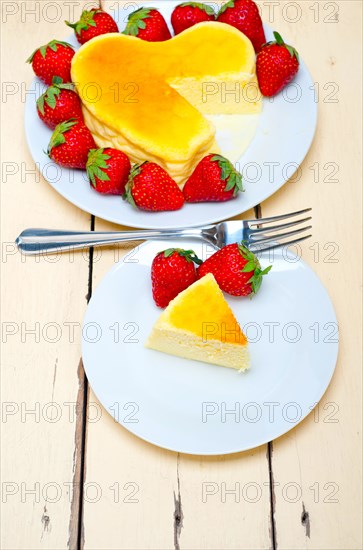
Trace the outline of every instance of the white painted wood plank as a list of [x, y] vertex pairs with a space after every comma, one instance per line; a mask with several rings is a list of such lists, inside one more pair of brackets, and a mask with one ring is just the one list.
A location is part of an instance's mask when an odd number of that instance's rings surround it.
[[[36, 258], [22, 257], [14, 249], [14, 239], [25, 227], [61, 227], [87, 230], [89, 226], [89, 216], [71, 205], [51, 188], [36, 171], [25, 142], [22, 95], [32, 80], [32, 70], [24, 61], [36, 47], [47, 42], [54, 37], [65, 38], [69, 33], [63, 22], [66, 12], [54, 24], [46, 23], [40, 2], [3, 2], [2, 7], [2, 64], [3, 94], [1, 106], [2, 160], [1, 208], [2, 338], [1, 392], [2, 402], [2, 452], [1, 462], [2, 484], [2, 547], [9, 549], [66, 549], [71, 534], [70, 548], [74, 548], [74, 539], [77, 517], [75, 513], [71, 523], [71, 502], [74, 496], [72, 486], [79, 464], [79, 456], [75, 451], [75, 431], [80, 414], [74, 414], [75, 402], [83, 397], [77, 370], [80, 360], [80, 325], [86, 302], [88, 271], [88, 254], [83, 255]], [[50, 6], [47, 18], [54, 17], [54, 8]], [[77, 511], [78, 504], [74, 499], [73, 512]], [[74, 323], [74, 338], [72, 334], [70, 323]], [[35, 14], [30, 14], [30, 8], [36, 9]]]
[[[275, 514], [278, 548], [285, 549], [317, 548], [322, 549], [362, 548], [361, 529], [361, 455], [362, 412], [361, 405], [361, 342], [362, 329], [359, 305], [361, 298], [361, 207], [362, 200], [361, 169], [361, 47], [362, 10], [360, 2], [350, 1], [331, 3], [320, 2], [320, 20], [314, 24], [311, 2], [301, 2], [303, 17], [292, 34], [291, 27], [281, 16], [276, 27], [295, 42], [320, 87], [318, 131], [312, 148], [302, 167], [302, 176], [299, 182], [291, 182], [262, 205], [262, 215], [271, 215], [295, 210], [309, 206], [313, 206], [313, 239], [303, 244], [303, 258], [319, 276], [327, 288], [334, 303], [340, 327], [340, 349], [338, 365], [332, 383], [315, 412], [289, 434], [275, 441], [272, 460], [275, 488]], [[338, 12], [336, 23], [324, 22], [324, 17], [334, 10]], [[328, 96], [335, 90], [339, 90], [335, 96]]]

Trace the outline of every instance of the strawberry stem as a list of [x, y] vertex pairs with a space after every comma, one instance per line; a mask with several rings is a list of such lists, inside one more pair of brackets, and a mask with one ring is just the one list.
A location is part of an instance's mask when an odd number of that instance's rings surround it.
[[102, 181], [109, 181], [110, 179], [108, 175], [104, 170], [108, 170], [109, 166], [106, 161], [112, 157], [104, 153], [104, 148], [99, 149], [91, 149], [89, 152], [86, 166], [86, 170], [89, 178], [93, 186], [96, 187], [96, 178]]
[[217, 162], [221, 170], [221, 179], [227, 182], [224, 191], [229, 191], [233, 189], [233, 196], [235, 197], [238, 193], [244, 191], [242, 180], [242, 175], [235, 169], [233, 165], [229, 160], [224, 157], [220, 155], [213, 155], [211, 161]]
[[222, 6], [219, 11], [217, 15], [217, 19], [219, 15], [223, 13], [229, 8], [233, 8], [235, 4], [234, 0], [229, 0], [229, 1], [222, 5]]
[[54, 76], [52, 82], [52, 86], [48, 87], [45, 93], [41, 95], [38, 99], [36, 103], [38, 108], [42, 115], [44, 115], [44, 102], [53, 110], [56, 106], [56, 98], [59, 96], [62, 89], [67, 90], [74, 90], [74, 83], [63, 83], [62, 77]]
[[185, 2], [181, 4], [180, 3], [179, 7], [190, 7], [197, 8], [203, 11], [208, 15], [212, 15], [215, 16], [215, 13], [212, 7], [198, 2]]
[[267, 45], [276, 44], [280, 46], [282, 46], [286, 48], [292, 57], [296, 57], [297, 61], [299, 61], [299, 55], [296, 49], [290, 45], [286, 44], [283, 39], [281, 35], [276, 31], [273, 32], [273, 33], [275, 40], [274, 42], [268, 42]]
[[73, 51], [73, 48], [69, 43], [61, 41], [55, 40], [53, 40], [48, 43], [36, 49], [26, 61], [28, 63], [32, 63], [34, 56], [39, 50], [43, 58], [45, 58], [48, 47], [49, 48], [56, 53], [58, 45], [62, 45], [62, 46], [71, 48]]
[[247, 262], [241, 271], [247, 273], [251, 272], [252, 274], [251, 278], [247, 281], [252, 287], [253, 294], [257, 293], [261, 286], [263, 276], [267, 274], [271, 270], [272, 266], [271, 265], [266, 268], [262, 271], [260, 263], [256, 255], [247, 248], [243, 243], [238, 245], [239, 252], [246, 261]]
[[128, 180], [125, 187], [125, 191], [123, 195], [123, 199], [128, 201], [132, 206], [137, 207], [132, 194], [133, 181], [135, 177], [141, 173], [141, 167], [149, 162], [147, 161], [143, 161], [145, 162], [138, 163], [133, 166], [130, 172]]
[[197, 265], [201, 265], [203, 262], [197, 256], [193, 250], [186, 250], [178, 248], [170, 248], [163, 251], [164, 255], [165, 258], [169, 257], [175, 252], [177, 252], [180, 256], [185, 257], [188, 262], [193, 262], [197, 264]]
[[139, 31], [146, 28], [146, 24], [145, 19], [151, 17], [150, 12], [156, 8], [144, 8], [142, 7], [130, 13], [128, 17], [128, 22], [125, 29], [124, 28], [123, 34], [137, 36]]
[[277, 44], [280, 45], [285, 45], [285, 43], [280, 34], [276, 31], [274, 31], [273, 34], [275, 38]]
[[74, 119], [69, 120], [61, 123], [57, 125], [51, 137], [48, 147], [47, 152], [48, 156], [50, 156], [51, 150], [55, 147], [57, 147], [65, 143], [66, 141], [64, 134], [72, 128], [78, 121]]
[[82, 12], [80, 20], [75, 23], [71, 23], [65, 20], [65, 24], [74, 29], [77, 35], [81, 35], [80, 34], [82, 30], [87, 30], [91, 27], [96, 27], [96, 23], [94, 19], [94, 15], [103, 11], [101, 8], [95, 9], [89, 10], [85, 10]]

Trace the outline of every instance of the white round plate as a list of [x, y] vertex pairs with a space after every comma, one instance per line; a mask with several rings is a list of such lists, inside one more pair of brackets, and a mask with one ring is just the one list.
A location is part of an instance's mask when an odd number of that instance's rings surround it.
[[[306, 66], [301, 59], [300, 69], [296, 79], [281, 93], [276, 97], [263, 102], [263, 111], [259, 119], [256, 134], [246, 151], [236, 164], [242, 172], [245, 189], [236, 199], [223, 203], [210, 203], [186, 204], [181, 210], [173, 212], [150, 213], [137, 210], [119, 197], [102, 195], [91, 189], [84, 171], [62, 169], [51, 161], [45, 153], [52, 133], [38, 118], [35, 103], [36, 99], [45, 89], [36, 78], [33, 84], [36, 94], [27, 93], [25, 109], [25, 125], [27, 141], [33, 158], [43, 176], [61, 195], [80, 208], [96, 216], [115, 223], [133, 227], [156, 229], [186, 227], [213, 223], [243, 213], [273, 194], [292, 176], [303, 160], [311, 145], [317, 124], [317, 108], [312, 79]], [[160, 9], [168, 22], [173, 8], [180, 2], [164, 0], [153, 2], [153, 6]], [[124, 28], [128, 11], [133, 11], [135, 5], [129, 2], [125, 8], [114, 14], [121, 30]], [[268, 40], [273, 39], [272, 31], [265, 25], [266, 36]], [[77, 48], [78, 44], [73, 36], [67, 41]], [[218, 144], [223, 148], [223, 142]]]
[[252, 368], [243, 374], [231, 369], [180, 358], [145, 348], [144, 344], [161, 310], [154, 305], [151, 292], [150, 265], [156, 253], [172, 246], [191, 248], [202, 258], [212, 253], [210, 248], [194, 242], [151, 241], [136, 248], [109, 271], [93, 294], [84, 319], [82, 350], [85, 369], [90, 384], [102, 405], [124, 427], [139, 437], [158, 446], [179, 452], [202, 455], [220, 455], [246, 450], [268, 442], [290, 430], [311, 412], [326, 390], [333, 374], [338, 354], [338, 330], [334, 310], [325, 288], [310, 268], [290, 252], [275, 252], [272, 259], [265, 255], [261, 257], [261, 265], [273, 264], [273, 268], [264, 280], [260, 292], [253, 299], [226, 297], [249, 341]]

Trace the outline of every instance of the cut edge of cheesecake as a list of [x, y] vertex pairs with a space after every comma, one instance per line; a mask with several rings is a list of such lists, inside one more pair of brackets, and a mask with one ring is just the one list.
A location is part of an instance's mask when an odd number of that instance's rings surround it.
[[242, 372], [250, 368], [250, 358], [247, 339], [240, 327], [232, 311], [212, 274], [207, 274], [178, 295], [175, 299], [171, 301], [154, 325], [151, 333], [145, 344], [147, 348], [184, 358], [208, 363], [235, 369]]
[[[220, 149], [215, 139], [214, 130], [211, 136], [210, 140], [206, 140], [204, 145], [197, 147], [193, 155], [189, 157], [184, 153], [181, 157], [185, 160], [181, 162], [167, 155], [161, 156], [159, 150], [153, 151], [152, 147], [143, 146], [142, 142], [136, 143], [131, 140], [124, 134], [119, 134], [111, 127], [101, 123], [85, 105], [81, 105], [86, 126], [90, 129], [97, 146], [103, 148], [112, 147], [121, 150], [128, 155], [131, 161], [135, 163], [144, 162], [146, 158], [149, 162], [155, 162], [165, 169], [173, 178], [177, 184], [182, 185], [203, 157], [211, 153], [216, 154], [220, 153]], [[208, 123], [213, 127], [212, 123]]]

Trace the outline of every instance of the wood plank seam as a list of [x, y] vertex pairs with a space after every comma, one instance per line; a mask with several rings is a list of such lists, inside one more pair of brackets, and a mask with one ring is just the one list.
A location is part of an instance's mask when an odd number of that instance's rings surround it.
[[[82, 474], [82, 470], [84, 467], [83, 461], [84, 449], [83, 424], [85, 415], [84, 412], [85, 391], [86, 379], [83, 367], [82, 359], [79, 360], [78, 371], [79, 388], [77, 396], [75, 440], [75, 445], [73, 457], [73, 478], [72, 483], [73, 491], [71, 505], [71, 510], [69, 528], [69, 536], [67, 546], [70, 550], [79, 550], [81, 537], [80, 526], [81, 522], [80, 515], [80, 505], [82, 494], [81, 484]], [[79, 404], [82, 404], [82, 409], [80, 410]]]
[[275, 516], [276, 500], [274, 488], [274, 479], [272, 462], [273, 448], [273, 441], [269, 442], [268, 441], [266, 457], [267, 456], [269, 475], [269, 481], [270, 503], [270, 526], [271, 546], [272, 550], [277, 550], [277, 542], [276, 523]]
[[179, 473], [180, 459], [180, 453], [177, 453], [177, 464], [176, 468], [177, 478], [177, 487], [178, 493], [177, 497], [174, 490], [174, 546], [175, 550], [180, 550], [180, 539], [181, 531], [183, 527], [183, 521], [184, 517], [183, 513], [181, 496], [180, 485], [180, 477]]
[[[272, 461], [273, 447], [273, 443], [272, 441], [267, 444], [266, 456], [267, 458], [269, 477], [269, 487], [270, 509], [270, 528], [271, 546], [272, 550], [277, 550], [277, 540], [276, 531], [275, 512], [276, 500], [274, 488], [274, 481]], [[261, 204], [259, 204], [254, 207], [254, 211], [256, 219], [262, 219], [262, 211]]]
[[[82, 404], [81, 410], [77, 411], [75, 438], [75, 446], [73, 462], [73, 469], [74, 473], [73, 480], [73, 493], [71, 507], [71, 511], [68, 546], [69, 550], [82, 550], [84, 546], [84, 530], [83, 517], [84, 489], [86, 461], [87, 417], [87, 411], [89, 392], [89, 386], [87, 378], [84, 371], [83, 362], [81, 357], [78, 369], [79, 389], [77, 397], [77, 404]], [[94, 248], [90, 246], [89, 253], [87, 291], [86, 300], [88, 304], [92, 295], [93, 261], [94, 253]], [[90, 222], [90, 231], [94, 231], [95, 227], [95, 218], [92, 214]]]
[[310, 538], [310, 521], [309, 512], [306, 511], [305, 507], [304, 502], [302, 502], [302, 506], [301, 521], [302, 525], [305, 527], [305, 531], [306, 537]]

